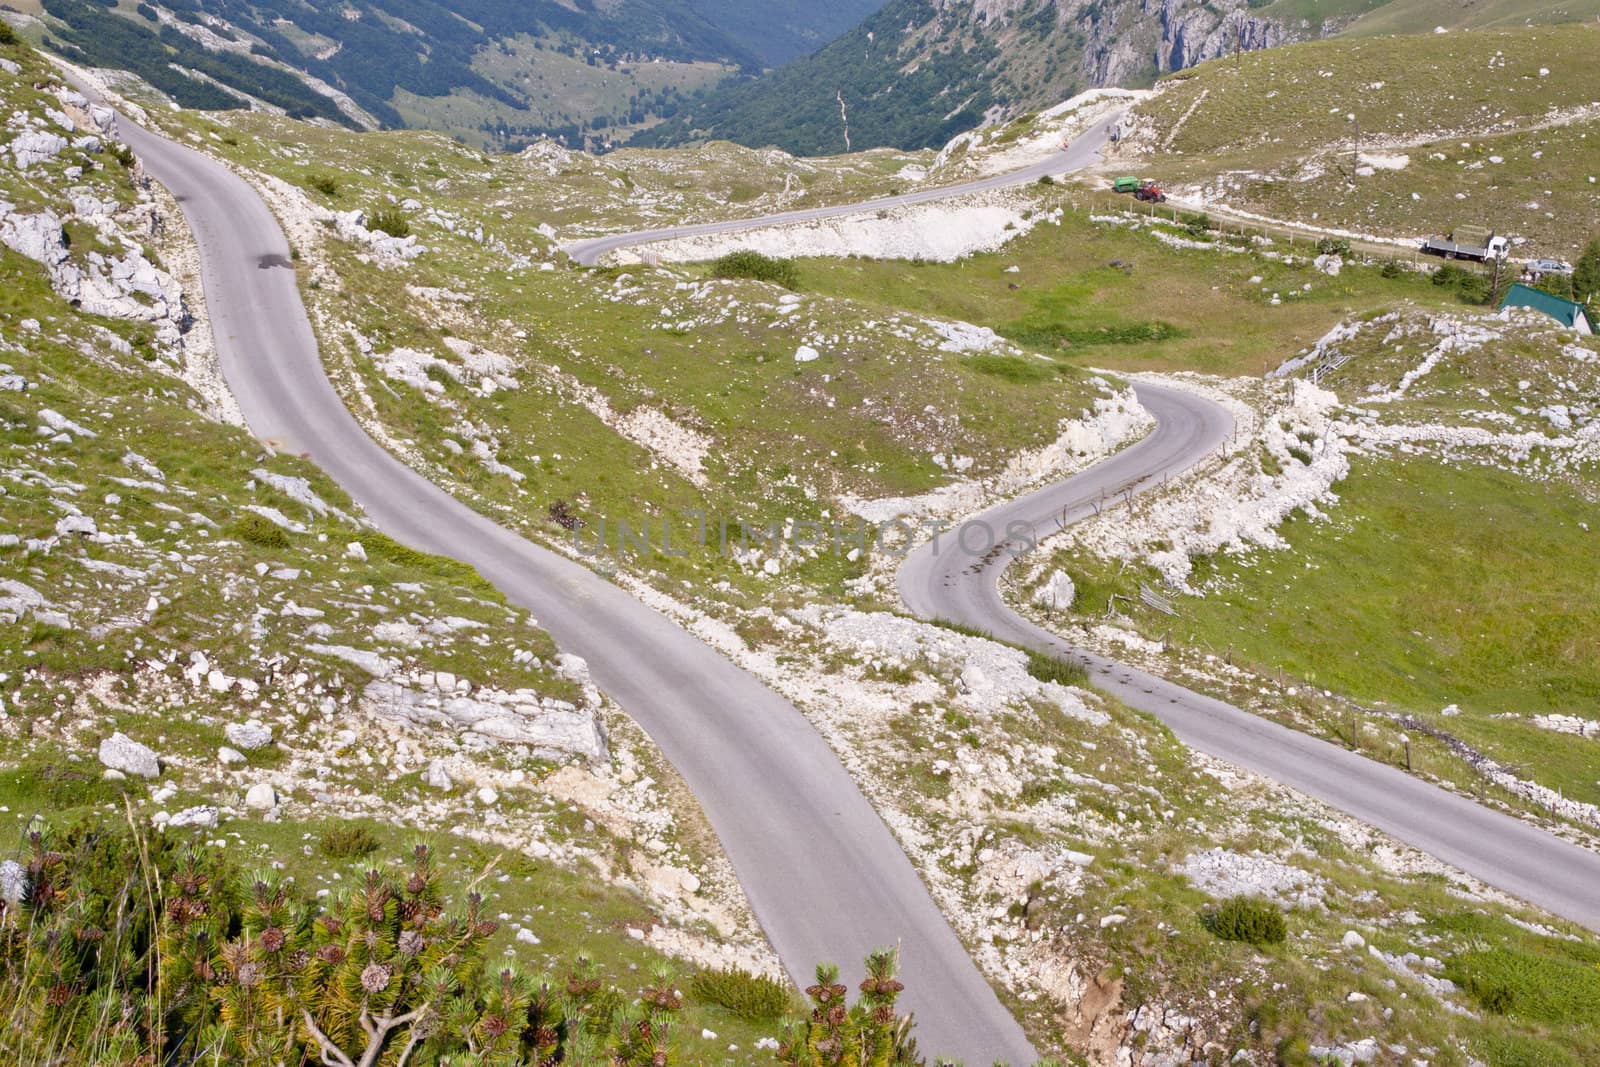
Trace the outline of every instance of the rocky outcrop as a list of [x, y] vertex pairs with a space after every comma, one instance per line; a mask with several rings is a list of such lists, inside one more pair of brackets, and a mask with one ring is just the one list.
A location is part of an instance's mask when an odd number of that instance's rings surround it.
[[361, 702], [363, 709], [374, 715], [429, 727], [442, 726], [475, 737], [479, 742], [524, 745], [544, 754], [581, 756], [594, 762], [607, 758], [606, 738], [594, 711], [551, 697], [540, 697], [531, 691], [507, 691], [481, 688], [475, 691], [458, 690], [453, 680], [447, 688], [437, 684], [407, 685], [388, 680], [376, 680], [366, 685]]
[[1222, 57], [1237, 51], [1247, 51], [1275, 47], [1294, 39], [1290, 31], [1281, 23], [1251, 16], [1248, 0], [1234, 0], [1231, 11], [1226, 0], [1197, 3], [1192, 0], [1162, 0], [1159, 13], [1161, 41], [1157, 51], [1158, 68], [1163, 72], [1182, 70], [1208, 60]]
[[1132, 85], [1148, 78], [1151, 71], [1164, 75], [1233, 53], [1274, 47], [1307, 37], [1305, 30], [1255, 16], [1249, 0], [1139, 0], [1122, 4], [1120, 11], [1106, 18], [1101, 5], [1082, 0], [1056, 0], [1070, 8], [1069, 19], [1084, 38], [1083, 63], [1087, 81], [1096, 86]]
[[[0, 243], [44, 265], [56, 294], [86, 313], [157, 324], [159, 343], [177, 346], [190, 321], [180, 287], [169, 274], [156, 268], [138, 248], [126, 249], [121, 256], [111, 256], [94, 249], [79, 258], [72, 255], [65, 229], [66, 219], [49, 208], [32, 214], [19, 213], [11, 203], [0, 201]], [[92, 222], [109, 214], [107, 207], [90, 197], [81, 197], [71, 218]]]
[[380, 262], [396, 263], [412, 260], [427, 250], [425, 246], [419, 244], [414, 234], [401, 237], [393, 236], [381, 230], [372, 229], [367, 226], [368, 219], [364, 211], [357, 209], [333, 214], [336, 230], [341, 238], [351, 243], [367, 247], [375, 254]]

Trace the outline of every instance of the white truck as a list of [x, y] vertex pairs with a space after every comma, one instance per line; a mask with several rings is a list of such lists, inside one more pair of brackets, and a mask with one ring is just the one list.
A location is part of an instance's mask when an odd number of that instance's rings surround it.
[[1448, 259], [1462, 259], [1486, 262], [1493, 260], [1504, 261], [1509, 256], [1510, 242], [1508, 237], [1495, 234], [1491, 228], [1475, 226], [1458, 226], [1445, 238], [1432, 238], [1425, 240], [1420, 250], [1425, 254], [1436, 255]]

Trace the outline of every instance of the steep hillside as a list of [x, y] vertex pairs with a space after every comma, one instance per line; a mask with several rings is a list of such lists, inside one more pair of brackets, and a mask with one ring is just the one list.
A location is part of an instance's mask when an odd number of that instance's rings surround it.
[[810, 154], [888, 145], [904, 148], [931, 147], [981, 123], [1012, 117], [1058, 102], [1084, 88], [1146, 85], [1158, 77], [1221, 56], [1340, 34], [1406, 33], [1452, 28], [1582, 20], [1600, 13], [1600, 0], [1496, 0], [1467, 4], [1421, 0], [962, 0], [891, 0], [881, 11], [828, 47], [749, 84], [725, 84], [634, 139], [636, 145], [659, 146], [722, 138], [753, 146], [771, 145]]
[[[16, 867], [35, 828], [54, 846], [82, 821], [125, 825], [159, 849], [209, 844], [251, 869], [296, 875], [308, 893], [362, 877], [368, 857], [431, 841], [453, 898], [498, 854], [484, 900], [499, 920], [490, 944], [495, 958], [535, 974], [586, 957], [599, 978], [624, 984], [629, 1002], [648, 975], [675, 962], [687, 991], [698, 964], [773, 966], [718, 849], [653, 746], [596, 692], [583, 666], [467, 566], [410, 550], [375, 532], [340, 489], [302, 458], [275, 453], [245, 432], [217, 369], [192, 246], [176, 205], [116, 141], [110, 114], [59, 83], [40, 57], [0, 43], [0, 97], [10, 118], [0, 153], [0, 698], [0, 810], [10, 831], [3, 859], [7, 929], [15, 930]], [[690, 992], [680, 1042], [685, 1062], [752, 1064], [771, 1060], [759, 1051], [728, 1055], [779, 1034], [777, 1021], [741, 1018]], [[6, 1062], [40, 1062], [15, 1050], [28, 1025], [15, 1015], [17, 954], [0, 960], [0, 999], [7, 1003]]]
[[1442, 232], [1459, 223], [1485, 224], [1526, 240], [1522, 252], [1573, 258], [1592, 235], [1575, 221], [1600, 216], [1600, 167], [1594, 146], [1600, 137], [1600, 70], [1593, 62], [1600, 27], [1586, 26], [1313, 42], [1209, 65], [1162, 83], [1156, 96], [1140, 106], [1113, 168], [1128, 168], [1133, 160], [1159, 171], [1178, 191], [1211, 204], [1353, 232], [1398, 237]]
[[690, 7], [767, 65], [775, 66], [809, 53], [830, 42], [881, 7], [884, 0], [764, 0], [756, 4], [748, 0], [689, 0]]
[[[1350, 35], [1428, 33], [1439, 27], [1455, 29], [1495, 27], [1500, 28], [1591, 20], [1600, 14], [1600, 3], [1595, 0], [1476, 0], [1464, 3], [1459, 0], [1389, 0], [1383, 3], [1367, 3], [1360, 5], [1373, 9], [1355, 20], [1344, 32]], [[1304, 0], [1279, 0], [1285, 6], [1305, 6]]]
[[810, 50], [872, 9], [872, 0], [839, 0], [814, 13], [789, 0], [733, 5], [723, 0], [627, 0], [601, 5], [570, 5], [551, 0], [512, 5], [475, 0], [455, 4], [377, 0], [327, 7], [277, 0], [155, 0], [117, 7], [80, 0], [42, 0], [43, 39], [77, 62], [132, 70], [185, 106], [217, 109], [257, 102], [297, 117], [318, 117], [361, 126], [433, 127], [484, 145], [516, 146], [539, 134], [552, 134], [571, 142], [603, 142], [613, 130], [631, 130], [673, 113], [684, 93], [744, 69], [754, 70]]
[[1147, 83], [1157, 75], [1231, 50], [1242, 34], [1246, 48], [1277, 44], [1283, 36], [1275, 26], [1250, 16], [1247, 0], [1203, 4], [1182, 0], [1158, 6], [1142, 0], [892, 0], [875, 15], [818, 53], [781, 69], [752, 85], [734, 84], [715, 92], [663, 125], [636, 138], [634, 144], [659, 145], [722, 137], [754, 146], [774, 144], [795, 152], [820, 153], [875, 146], [931, 147], [997, 116], [1016, 114], [1058, 102], [1089, 86]]

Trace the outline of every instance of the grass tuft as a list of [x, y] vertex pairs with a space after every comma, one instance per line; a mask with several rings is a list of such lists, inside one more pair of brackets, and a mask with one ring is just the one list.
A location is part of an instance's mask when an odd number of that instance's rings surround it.
[[1029, 675], [1042, 682], [1052, 682], [1065, 686], [1082, 686], [1088, 684], [1088, 672], [1082, 663], [1030, 650], [1027, 654], [1027, 668]]
[[405, 213], [397, 207], [386, 207], [374, 211], [369, 218], [367, 225], [370, 230], [381, 232], [397, 238], [409, 236], [412, 232], [409, 220]]
[[332, 826], [322, 832], [318, 842], [318, 848], [322, 855], [332, 859], [357, 859], [366, 857], [377, 851], [380, 846], [378, 839], [367, 826], [357, 823]]

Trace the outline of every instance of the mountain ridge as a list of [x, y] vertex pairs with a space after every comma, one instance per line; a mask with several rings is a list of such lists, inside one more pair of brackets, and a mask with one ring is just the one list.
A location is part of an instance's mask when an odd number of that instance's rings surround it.
[[955, 134], [1052, 105], [1090, 87], [1145, 87], [1160, 77], [1227, 55], [1342, 34], [1368, 34], [1533, 22], [1572, 21], [1600, 14], [1596, 0], [1493, 0], [1470, 8], [1421, 0], [1123, 0], [894, 0], [835, 42], [754, 82], [723, 86], [695, 99], [668, 120], [633, 137], [632, 145], [655, 148], [722, 138], [755, 147], [772, 145], [803, 155], [881, 146], [909, 149], [936, 147]]

